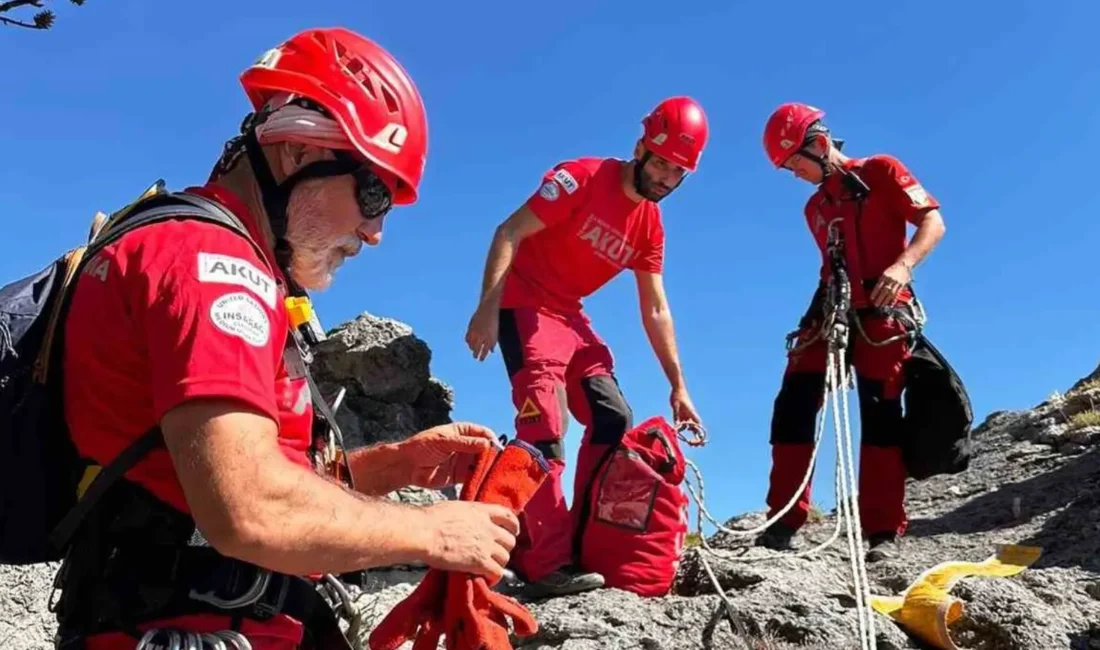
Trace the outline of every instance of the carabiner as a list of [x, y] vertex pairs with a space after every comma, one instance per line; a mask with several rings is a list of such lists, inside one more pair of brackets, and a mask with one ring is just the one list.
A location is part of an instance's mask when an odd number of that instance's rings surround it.
[[215, 595], [214, 590], [205, 593], [201, 593], [194, 589], [190, 589], [189, 598], [207, 603], [222, 609], [234, 609], [253, 604], [264, 594], [270, 582], [271, 574], [270, 570], [258, 568], [258, 572], [250, 588], [240, 597], [232, 599], [223, 599]]
[[252, 650], [252, 646], [246, 637], [241, 633], [231, 630], [223, 630], [214, 634], [226, 642], [233, 645], [236, 650]]
[[356, 615], [356, 611], [350, 593], [340, 581], [336, 577], [331, 574], [324, 574], [323, 578], [325, 587], [336, 595], [341, 604], [341, 608], [349, 621], [353, 619]]
[[[708, 434], [705, 428], [702, 424], [689, 421], [676, 423], [677, 434], [679, 438], [690, 446], [702, 447], [708, 442]], [[694, 434], [692, 440], [680, 432], [690, 428]]]
[[169, 636], [169, 641], [166, 650], [181, 650], [181, 638], [179, 633], [172, 629], [158, 628], [152, 628], [145, 633], [134, 650], [160, 650], [166, 647], [159, 644], [154, 644], [153, 641], [161, 632], [165, 632]]

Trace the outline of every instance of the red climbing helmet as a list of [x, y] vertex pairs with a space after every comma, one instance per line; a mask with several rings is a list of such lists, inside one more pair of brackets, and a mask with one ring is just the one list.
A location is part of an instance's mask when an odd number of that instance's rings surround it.
[[255, 109], [259, 110], [274, 96], [283, 92], [307, 98], [325, 109], [341, 127], [358, 152], [392, 176], [394, 204], [410, 204], [416, 201], [426, 160], [427, 142], [427, 120], [421, 96], [408, 74], [392, 55], [375, 43], [352, 31], [341, 28], [304, 30], [266, 53], [254, 64], [242, 73], [240, 80]]
[[803, 144], [808, 127], [825, 115], [824, 111], [810, 105], [798, 103], [786, 103], [779, 106], [771, 115], [766, 124], [763, 137], [763, 145], [769, 159], [778, 168], [782, 166], [792, 154], [796, 153]]
[[709, 132], [706, 116], [700, 105], [690, 97], [682, 96], [665, 99], [652, 110], [642, 121], [644, 128], [643, 143], [647, 150], [672, 162], [682, 165], [689, 171], [694, 171], [707, 141]]

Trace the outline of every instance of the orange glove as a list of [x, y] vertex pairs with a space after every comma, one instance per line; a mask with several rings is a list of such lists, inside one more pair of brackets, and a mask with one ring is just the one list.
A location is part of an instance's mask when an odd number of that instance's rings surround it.
[[[491, 591], [485, 578], [461, 572], [445, 572], [432, 568], [414, 592], [395, 607], [370, 635], [369, 645], [372, 650], [395, 650], [406, 641], [415, 638], [413, 650], [435, 649], [441, 635], [446, 635], [447, 650], [512, 650], [508, 632], [508, 618], [513, 619], [517, 636], [529, 636], [537, 633], [538, 625], [528, 610], [515, 600]], [[503, 451], [489, 450], [482, 454], [470, 479], [463, 487], [460, 499], [502, 505], [519, 514], [548, 475], [549, 465], [537, 449], [520, 441], [513, 441]]]
[[431, 569], [412, 593], [394, 607], [384, 620], [373, 630], [369, 638], [369, 647], [373, 650], [397, 650], [406, 640], [415, 639], [412, 650], [436, 650], [442, 634], [443, 606], [445, 601], [447, 581], [445, 573]]

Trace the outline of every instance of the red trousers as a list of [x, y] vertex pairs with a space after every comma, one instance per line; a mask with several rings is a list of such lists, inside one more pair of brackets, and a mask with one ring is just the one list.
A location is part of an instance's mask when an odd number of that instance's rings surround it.
[[[607, 345], [592, 328], [590, 320], [582, 312], [564, 313], [543, 309], [525, 307], [500, 310], [499, 342], [512, 387], [512, 399], [517, 411], [515, 419], [516, 437], [540, 449], [551, 464], [551, 473], [520, 515], [522, 529], [511, 557], [510, 567], [525, 580], [534, 581], [574, 561], [574, 533], [583, 514], [583, 500], [592, 476], [608, 450], [617, 444], [632, 424], [632, 414], [613, 375], [613, 357]], [[578, 455], [574, 481], [574, 502], [579, 505], [571, 510], [563, 494], [561, 477], [566, 465], [563, 442], [569, 412], [585, 427]]]
[[[900, 444], [903, 433], [901, 394], [904, 387], [904, 364], [909, 355], [909, 341], [906, 337], [883, 346], [871, 345], [852, 324], [846, 356], [855, 370], [860, 405], [859, 506], [864, 534], [904, 534], [908, 522], [904, 504], [906, 474]], [[771, 429], [772, 465], [768, 495], [769, 518], [783, 508], [794, 495], [809, 466], [813, 437], [822, 406], [828, 344], [822, 339], [790, 355], [780, 391], [775, 401]], [[882, 341], [906, 331], [896, 320], [880, 315], [867, 315], [860, 318], [867, 337], [874, 341]], [[809, 513], [812, 477], [796, 504], [780, 521], [795, 528], [803, 526]], [[816, 323], [800, 332], [799, 343], [809, 340], [817, 330]], [[828, 434], [833, 428], [831, 414], [821, 441], [823, 445], [829, 442]]]

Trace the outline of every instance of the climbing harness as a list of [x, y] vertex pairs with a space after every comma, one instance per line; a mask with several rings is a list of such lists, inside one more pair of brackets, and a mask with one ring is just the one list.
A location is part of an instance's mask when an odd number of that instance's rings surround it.
[[[252, 650], [252, 645], [244, 635], [232, 630], [223, 630], [213, 633], [199, 633], [169, 628], [153, 628], [146, 632], [136, 646], [135, 650]], [[158, 642], [160, 638], [164, 638], [164, 642]]]
[[[760, 561], [809, 555], [829, 547], [841, 534], [842, 524], [846, 524], [846, 534], [852, 574], [855, 582], [855, 596], [861, 650], [876, 649], [873, 614], [870, 607], [871, 594], [867, 577], [858, 503], [858, 490], [849, 415], [848, 391], [853, 388], [853, 377], [848, 373], [846, 353], [850, 337], [849, 319], [852, 314], [851, 285], [843, 259], [843, 243], [836, 219], [829, 224], [828, 249], [832, 272], [824, 297], [824, 319], [813, 340], [825, 339], [828, 344], [823, 405], [815, 432], [812, 451], [805, 476], [789, 502], [776, 514], [758, 527], [748, 530], [732, 530], [719, 523], [706, 508], [702, 475], [697, 465], [690, 460], [685, 461], [695, 480], [685, 479], [686, 487], [697, 507], [698, 556], [716, 592], [722, 600], [732, 624], [736, 625], [737, 616], [731, 601], [725, 594], [705, 555], [729, 561]], [[837, 506], [837, 524], [831, 536], [823, 543], [807, 551], [754, 558], [735, 556], [711, 547], [702, 532], [704, 518], [721, 532], [734, 537], [751, 537], [763, 532], [787, 514], [795, 505], [808, 484], [813, 473], [830, 403], [837, 447], [835, 485]], [[862, 331], [855, 316], [857, 331]], [[809, 346], [805, 342], [797, 348]]]

